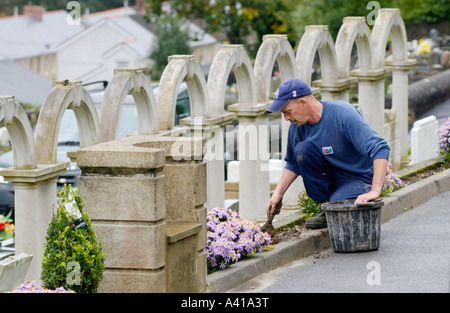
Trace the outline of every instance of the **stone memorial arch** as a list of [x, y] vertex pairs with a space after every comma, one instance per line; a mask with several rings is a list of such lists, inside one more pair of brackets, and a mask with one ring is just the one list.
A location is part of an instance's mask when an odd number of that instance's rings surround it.
[[14, 186], [15, 216], [15, 251], [17, 255], [24, 253], [34, 256], [25, 279], [40, 281], [41, 267], [45, 238], [52, 214], [52, 208], [56, 207], [56, 178], [67, 170], [68, 163], [38, 164], [37, 152], [40, 148], [35, 142], [30, 122], [24, 110], [14, 97], [2, 97], [0, 99], [0, 126], [6, 126], [11, 138], [14, 157], [14, 167], [2, 171], [1, 175], [8, 181], [12, 182]]
[[[309, 85], [320, 89], [321, 96], [322, 100], [337, 100], [339, 99], [348, 101], [348, 92], [352, 85], [356, 83], [356, 79], [349, 77], [339, 77], [339, 72], [337, 59], [334, 41], [330, 34], [326, 25], [312, 25], [305, 27], [305, 32], [302, 37], [297, 50], [296, 59], [297, 70], [299, 77]], [[321, 79], [313, 82], [311, 82], [313, 64], [316, 52], [318, 53], [322, 70]]]
[[[254, 179], [261, 173], [260, 169], [262, 164], [260, 155], [257, 152], [251, 155], [251, 151], [257, 151], [260, 140], [260, 134], [257, 129], [259, 125], [259, 117], [265, 109], [265, 107], [257, 104], [257, 96], [255, 93], [255, 78], [252, 65], [249, 57], [242, 45], [223, 45], [221, 48], [214, 61], [209, 74], [208, 83], [208, 89], [210, 93], [211, 103], [217, 114], [223, 114], [224, 100], [226, 83], [231, 72], [235, 73], [238, 91], [238, 103], [228, 106], [229, 111], [235, 113], [239, 121], [237, 130], [239, 151], [238, 158], [240, 163], [239, 172], [240, 179], [239, 190], [239, 210], [242, 215], [251, 220], [257, 218], [258, 212], [252, 208], [259, 201], [257, 196], [266, 186], [269, 191], [268, 179], [263, 179], [255, 183]], [[214, 95], [214, 89], [219, 96]]]
[[[408, 59], [407, 40], [405, 25], [398, 9], [381, 9], [375, 22], [372, 32], [372, 43], [374, 51], [374, 65], [375, 69], [385, 69], [385, 73], [392, 71], [392, 80], [393, 84], [392, 93], [392, 109], [395, 114], [395, 125], [394, 140], [391, 146], [391, 154], [394, 158], [392, 163], [395, 171], [409, 163], [408, 158], [408, 75], [409, 69], [417, 62], [412, 59]], [[386, 47], [389, 35], [391, 36], [392, 52], [392, 58], [386, 60]], [[384, 102], [384, 88], [380, 87], [376, 89], [378, 93], [383, 95]], [[384, 79], [383, 81], [378, 84], [384, 83]]]
[[37, 159], [39, 164], [53, 164], [57, 162], [57, 147], [59, 131], [64, 114], [67, 109], [73, 109], [77, 122], [80, 138], [80, 148], [99, 143], [99, 120], [96, 108], [90, 95], [83, 87], [81, 81], [65, 81], [58, 81], [52, 89], [41, 108], [36, 126], [36, 144], [39, 148], [37, 151]]
[[174, 129], [174, 119], [176, 106], [177, 94], [179, 87], [184, 80], [188, 87], [188, 91], [191, 102], [191, 121], [197, 118], [202, 120], [210, 117], [210, 107], [208, 104], [208, 95], [206, 83], [206, 79], [199, 65], [195, 60], [195, 57], [190, 55], [175, 55], [169, 57], [169, 62], [162, 75], [157, 99], [158, 107], [159, 131], [170, 130]]
[[34, 169], [37, 167], [35, 143], [31, 125], [27, 115], [25, 111], [15, 99], [13, 96], [0, 96], [0, 127], [6, 127], [10, 135], [13, 149], [14, 149], [14, 168], [18, 170], [29, 170]]
[[[270, 102], [272, 97], [271, 92], [271, 87], [272, 73], [276, 62], [280, 71], [281, 81], [292, 78], [298, 77], [297, 72], [296, 61], [294, 51], [291, 46], [286, 35], [264, 35], [262, 44], [258, 51], [255, 63], [255, 77], [257, 82], [256, 87], [257, 100], [261, 103], [265, 103]], [[283, 208], [298, 208], [298, 192], [304, 189], [301, 177], [294, 182], [286, 192], [283, 201]], [[287, 144], [287, 135], [290, 123], [284, 120], [281, 115], [281, 156], [285, 155]]]
[[[371, 33], [364, 17], [345, 17], [339, 31], [336, 42], [336, 52], [338, 63], [339, 73], [339, 77], [344, 78], [351, 76], [358, 78], [358, 108], [361, 112], [366, 120], [377, 132], [380, 136], [384, 136], [384, 92], [378, 89], [384, 88], [385, 68], [375, 69], [374, 64], [374, 55], [371, 37]], [[352, 49], [355, 43], [356, 44], [358, 56], [359, 68], [352, 71], [350, 64]]]
[[[270, 196], [269, 169], [269, 119], [266, 110], [270, 102], [270, 92], [273, 69], [276, 61], [279, 66], [281, 75], [284, 79], [295, 77], [294, 55], [286, 35], [265, 35], [256, 57], [252, 74], [254, 81], [253, 91], [254, 95], [254, 102], [248, 103], [240, 97], [239, 103], [229, 106], [228, 110], [235, 113], [239, 120], [239, 211], [244, 218], [253, 221], [266, 220], [266, 206]], [[256, 130], [256, 135], [251, 138], [251, 130]], [[241, 93], [242, 87], [242, 82], [238, 92]], [[250, 135], [247, 138], [247, 131]]]
[[142, 69], [115, 69], [113, 78], [106, 90], [102, 102], [100, 114], [100, 142], [113, 140], [118, 138], [119, 124], [123, 104], [127, 95], [132, 94], [135, 101], [138, 114], [138, 134], [156, 134], [158, 131], [158, 110], [154, 94], [147, 76], [143, 73]]
[[223, 129], [225, 125], [229, 124], [234, 117], [234, 113], [225, 112], [224, 108], [225, 102], [225, 95], [228, 77], [233, 72], [235, 76], [239, 91], [238, 95], [239, 103], [248, 104], [256, 103], [256, 98], [254, 93], [255, 87], [251, 61], [242, 45], [222, 45], [214, 59], [208, 77], [207, 86], [212, 117], [216, 117], [216, 121], [210, 128], [210, 133], [214, 131], [214, 136], [208, 140], [208, 151], [212, 151], [214, 145], [214, 153], [210, 153], [211, 158], [207, 162], [207, 169], [208, 201], [207, 203], [208, 209], [215, 207], [223, 207], [225, 201], [224, 166], [224, 136]]
[[45, 197], [40, 197], [40, 192], [42, 189], [47, 190], [49, 185], [39, 186], [41, 181], [45, 181], [50, 175], [43, 170], [38, 168], [36, 157], [36, 153], [35, 142], [30, 121], [27, 116], [25, 111], [15, 99], [13, 96], [0, 96], [0, 127], [5, 126], [10, 134], [14, 157], [14, 167], [7, 170], [3, 170], [1, 174], [7, 180], [13, 182], [15, 190], [15, 250], [16, 255], [23, 253], [34, 255], [27, 278], [40, 279], [40, 270], [43, 253], [38, 247], [44, 243], [47, 227], [48, 209], [44, 206], [49, 203]]

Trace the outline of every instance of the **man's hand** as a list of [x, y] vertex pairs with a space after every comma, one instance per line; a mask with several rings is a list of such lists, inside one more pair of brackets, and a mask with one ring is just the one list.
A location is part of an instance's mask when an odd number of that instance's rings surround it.
[[355, 201], [355, 204], [360, 203], [365, 203], [374, 200], [378, 198], [380, 194], [381, 193], [373, 190], [370, 191], [370, 192], [363, 194], [359, 195]]
[[274, 192], [268, 203], [267, 208], [267, 217], [269, 218], [271, 214], [272, 214], [275, 212], [277, 204], [282, 201], [282, 197], [279, 193], [275, 192]]

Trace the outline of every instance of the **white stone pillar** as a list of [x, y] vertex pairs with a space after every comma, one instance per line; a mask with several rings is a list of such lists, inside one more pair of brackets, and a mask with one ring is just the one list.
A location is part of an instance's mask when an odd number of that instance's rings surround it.
[[217, 207], [223, 208], [225, 203], [225, 181], [224, 158], [224, 126], [232, 122], [231, 121], [235, 115], [224, 111], [224, 114], [209, 118], [203, 118], [199, 117], [195, 118], [188, 117], [180, 120], [181, 124], [189, 128], [193, 137], [205, 137], [207, 142], [205, 145], [205, 162], [207, 166], [207, 201], [205, 205], [208, 210]]
[[[287, 209], [291, 210], [300, 209], [298, 202], [299, 198], [298, 197], [301, 192], [305, 191], [305, 186], [304, 186], [302, 177], [298, 175], [298, 177], [290, 186], [286, 191], [283, 197], [283, 205], [282, 209]], [[286, 162], [284, 160], [286, 154], [287, 146], [287, 140], [289, 128], [291, 123], [284, 120], [282, 115], [282, 132], [283, 136], [282, 137], [282, 151], [283, 169], [286, 165]]]
[[52, 217], [52, 213], [56, 208], [57, 193], [56, 178], [65, 172], [70, 163], [64, 162], [56, 164], [38, 165], [38, 169], [26, 170], [22, 170], [8, 169], [1, 172], [1, 175], [14, 184], [15, 194], [15, 244], [16, 254], [24, 253], [34, 255], [29, 269], [25, 277], [26, 280], [35, 280], [41, 284], [41, 273], [44, 248], [46, 241], [47, 230]]
[[[256, 105], [244, 106], [237, 104], [228, 106], [228, 110], [234, 112], [239, 120], [238, 132], [239, 162], [239, 213], [246, 219], [254, 222], [267, 221], [267, 204], [270, 198], [269, 162], [270, 156], [268, 151], [269, 143], [268, 132], [269, 124], [268, 117], [265, 111], [270, 103], [261, 103]], [[263, 131], [265, 127], [268, 131]]]
[[390, 75], [390, 70], [387, 68], [383, 69], [379, 69], [363, 71], [359, 70], [352, 71], [351, 75], [358, 78], [358, 107], [367, 123], [377, 132], [379, 136], [384, 137], [384, 124], [385, 94], [384, 90], [385, 86], [384, 84], [386, 75]]
[[399, 137], [401, 162], [401, 168], [409, 164], [408, 151], [408, 74], [409, 70], [416, 62], [416, 60], [412, 59], [411, 60], [397, 61], [387, 61], [386, 64], [393, 67], [393, 77], [392, 100], [392, 106], [396, 111], [397, 115], [395, 131], [396, 131], [396, 137]]
[[206, 206], [208, 210], [217, 207], [224, 207], [225, 199], [225, 181], [224, 158], [224, 132], [222, 127], [217, 125], [205, 128], [203, 132], [203, 136], [207, 138], [205, 160], [207, 168], [207, 199]]

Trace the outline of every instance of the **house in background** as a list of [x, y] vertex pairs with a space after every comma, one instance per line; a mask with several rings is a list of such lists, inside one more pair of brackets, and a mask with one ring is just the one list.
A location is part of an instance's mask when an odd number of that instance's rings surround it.
[[106, 80], [110, 81], [113, 77], [114, 69], [120, 67], [148, 67], [149, 63], [150, 47], [155, 38], [153, 34], [137, 23], [128, 15], [122, 15], [120, 14], [115, 16], [100, 18], [81, 32], [57, 46], [57, 52], [56, 57], [58, 66], [57, 73], [57, 77], [67, 79], [74, 79], [89, 82], [101, 80]]
[[[80, 80], [86, 83], [102, 80], [111, 81], [114, 69], [120, 67], [149, 67], [151, 63], [149, 58], [150, 50], [156, 39], [152, 31], [152, 24], [146, 23], [142, 15], [143, 9], [143, 1], [136, 1], [136, 7], [129, 7], [126, 0], [123, 7], [105, 11], [93, 13], [86, 12], [81, 18], [81, 25], [73, 25], [67, 22], [68, 10], [59, 10], [46, 12], [41, 6], [29, 4], [24, 7], [24, 14], [0, 18], [0, 56], [14, 61], [53, 81], [66, 79]], [[206, 66], [211, 63], [217, 51], [218, 42], [214, 37], [206, 33], [193, 23], [186, 22], [191, 38], [190, 43], [193, 53], [200, 64]]]
[[0, 18], [0, 58], [5, 58], [14, 61], [35, 72], [40, 74], [49, 79], [54, 80], [57, 78], [57, 53], [56, 46], [62, 42], [69, 39], [85, 29], [81, 26], [72, 26], [68, 24], [66, 19], [67, 11], [63, 10], [59, 10], [47, 12], [40, 6], [35, 6], [30, 4], [25, 6], [23, 10], [24, 14]]

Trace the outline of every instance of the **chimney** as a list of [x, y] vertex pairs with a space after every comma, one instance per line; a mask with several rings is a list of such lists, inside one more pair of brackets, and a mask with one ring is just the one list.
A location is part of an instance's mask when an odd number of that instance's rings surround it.
[[38, 20], [42, 21], [45, 11], [43, 7], [32, 4], [32, 2], [29, 2], [27, 6], [26, 4], [24, 7], [24, 15], [32, 16], [37, 18]]
[[145, 14], [145, 1], [143, 0], [136, 0], [135, 5], [135, 10], [136, 10], [138, 14]]

